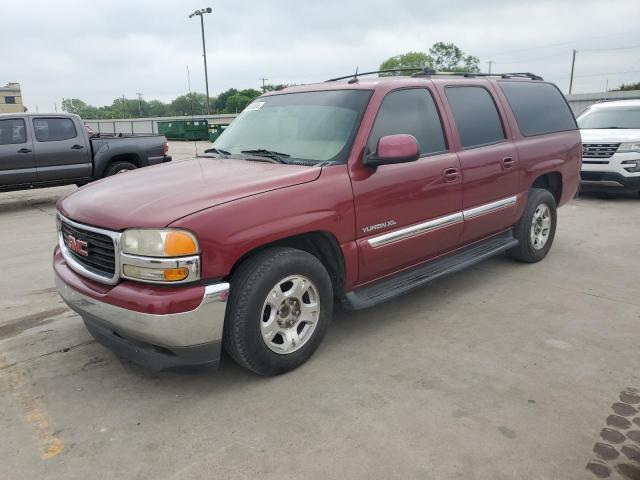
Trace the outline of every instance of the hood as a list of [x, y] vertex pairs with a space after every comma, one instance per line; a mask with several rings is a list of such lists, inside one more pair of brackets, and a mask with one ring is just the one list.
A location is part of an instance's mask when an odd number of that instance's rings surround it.
[[580, 131], [582, 139], [582, 143], [613, 143], [636, 142], [640, 141], [640, 129], [581, 129]]
[[137, 227], [163, 227], [182, 217], [210, 207], [269, 191], [313, 181], [319, 177], [322, 168], [260, 162], [234, 159], [199, 158], [148, 167], [107, 178], [83, 187], [60, 200], [58, 204], [59, 211], [67, 217], [78, 222], [113, 230]]

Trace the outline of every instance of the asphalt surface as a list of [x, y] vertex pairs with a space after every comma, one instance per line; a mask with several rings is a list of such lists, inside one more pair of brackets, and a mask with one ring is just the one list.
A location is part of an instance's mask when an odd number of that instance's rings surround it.
[[[522, 265], [500, 256], [376, 308], [354, 313], [338, 311], [325, 341], [307, 365], [277, 378], [259, 378], [224, 358], [219, 371], [188, 374], [151, 373], [122, 361], [92, 340], [77, 315], [65, 307], [54, 290], [50, 260], [55, 242], [55, 202], [75, 186], [0, 194], [0, 258], [4, 267], [0, 278], [0, 478], [4, 480], [45, 478], [86, 479], [318, 478], [487, 479], [570, 479], [597, 478], [591, 471], [610, 471], [610, 478], [638, 478], [640, 463], [629, 460], [640, 447], [640, 421], [634, 388], [640, 388], [640, 284], [640, 200], [631, 198], [601, 199], [581, 196], [560, 210], [557, 238], [549, 256], [540, 264]], [[193, 144], [171, 142], [174, 159], [187, 161], [193, 154]]]

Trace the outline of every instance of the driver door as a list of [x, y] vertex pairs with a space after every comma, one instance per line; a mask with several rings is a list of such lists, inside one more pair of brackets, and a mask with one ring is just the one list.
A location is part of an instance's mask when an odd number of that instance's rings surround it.
[[392, 165], [383, 165], [373, 169], [359, 164], [357, 174], [351, 173], [356, 216], [356, 234], [359, 251], [359, 283], [366, 283], [388, 274], [432, 258], [458, 245], [463, 231], [462, 204], [462, 177], [458, 156], [450, 151], [447, 140], [449, 133], [440, 117], [441, 105], [429, 88], [408, 88], [389, 92], [383, 99], [369, 137], [365, 154], [376, 151], [379, 139], [383, 136], [395, 134], [412, 134], [418, 142], [421, 156], [417, 161]]

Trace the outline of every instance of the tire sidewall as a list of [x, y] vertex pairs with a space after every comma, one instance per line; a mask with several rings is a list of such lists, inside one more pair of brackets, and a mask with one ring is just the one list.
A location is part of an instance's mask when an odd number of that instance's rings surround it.
[[108, 177], [113, 176], [119, 173], [123, 168], [127, 168], [127, 171], [131, 171], [137, 168], [135, 165], [130, 162], [116, 162], [108, 167], [105, 176]]
[[[314, 352], [321, 342], [331, 321], [333, 310], [333, 291], [330, 277], [321, 262], [315, 257], [305, 252], [292, 250], [292, 252], [263, 273], [245, 299], [245, 305], [238, 305], [239, 311], [228, 320], [242, 322], [243, 326], [240, 330], [243, 343], [252, 363], [260, 368], [260, 373], [271, 374], [279, 374], [293, 369], [305, 362]], [[273, 287], [280, 281], [292, 275], [304, 276], [310, 279], [317, 287], [320, 300], [320, 314], [315, 328], [307, 342], [300, 349], [288, 354], [281, 354], [271, 351], [264, 341], [261, 331], [262, 311], [264, 303]], [[240, 315], [245, 318], [236, 318]]]

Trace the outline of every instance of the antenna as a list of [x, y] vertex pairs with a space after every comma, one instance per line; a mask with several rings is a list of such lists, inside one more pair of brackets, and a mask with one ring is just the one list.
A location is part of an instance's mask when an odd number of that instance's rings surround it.
[[354, 76], [347, 82], [350, 84], [357, 83], [358, 81], [358, 71], [359, 67], [357, 65], [356, 70]]
[[[191, 88], [189, 67], [190, 66], [186, 65], [187, 72], [188, 88], [190, 102], [191, 116], [192, 121], [194, 120], [193, 107], [193, 100]], [[198, 155], [198, 149], [197, 142], [194, 138], [194, 143], [196, 155], [196, 158]], [[208, 119], [207, 122], [208, 124]]]

